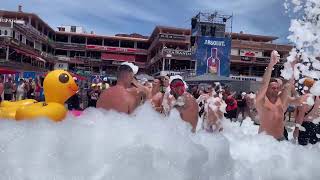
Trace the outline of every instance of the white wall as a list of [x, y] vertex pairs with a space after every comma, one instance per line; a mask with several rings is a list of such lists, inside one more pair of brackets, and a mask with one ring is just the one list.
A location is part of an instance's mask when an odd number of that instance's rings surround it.
[[[84, 33], [84, 28], [80, 26], [76, 26], [76, 32], [74, 33]], [[65, 28], [65, 32], [71, 32], [71, 26], [59, 26], [58, 28], [62, 27]]]
[[231, 55], [233, 55], [238, 56], [239, 54], [239, 49], [231, 49]]
[[6, 36], [11, 36], [12, 35], [12, 31], [10, 27], [0, 27], [1, 33], [0, 37], [1, 36], [5, 36], [4, 33], [5, 30], [7, 30], [7, 32], [8, 32]]

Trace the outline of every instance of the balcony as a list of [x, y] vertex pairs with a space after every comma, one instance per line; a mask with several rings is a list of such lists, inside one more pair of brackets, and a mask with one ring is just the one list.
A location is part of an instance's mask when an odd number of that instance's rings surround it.
[[48, 41], [50, 39], [47, 36], [40, 32], [35, 28], [32, 26], [28, 24], [29, 25], [21, 24], [15, 24], [16, 29], [17, 28], [21, 28], [24, 32], [28, 33], [26, 35], [38, 40], [44, 41]]
[[175, 40], [178, 41], [176, 40], [181, 41], [185, 41], [187, 40], [187, 36], [185, 35], [170, 34], [164, 33], [160, 33], [159, 35], [159, 39]]
[[55, 44], [56, 49], [70, 50], [75, 51], [84, 51], [86, 48], [86, 46], [82, 44], [71, 43], [57, 42]]
[[[231, 62], [236, 62], [251, 63], [251, 64], [256, 63], [265, 63], [265, 64], [270, 62], [270, 57], [253, 57], [243, 56], [239, 56], [231, 55], [230, 58]], [[280, 58], [280, 63], [282, 63], [286, 62], [286, 58]]]
[[147, 53], [148, 51], [144, 49], [129, 48], [113, 47], [107, 46], [91, 45], [86, 45], [86, 49], [89, 50], [100, 51], [113, 52], [130, 54], [138, 54], [147, 55]]
[[268, 43], [260, 42], [249, 41], [237, 40], [232, 40], [232, 48], [247, 49], [258, 49], [269, 50], [273, 50], [289, 52], [293, 47], [289, 45], [281, 45]]

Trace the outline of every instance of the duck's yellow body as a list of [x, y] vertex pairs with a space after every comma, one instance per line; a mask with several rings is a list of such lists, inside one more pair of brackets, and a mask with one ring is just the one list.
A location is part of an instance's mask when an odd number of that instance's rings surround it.
[[24, 100], [17, 101], [13, 102], [9, 101], [4, 101], [0, 103], [0, 107], [7, 107], [18, 106], [22, 106], [36, 103], [37, 101], [33, 99], [26, 99]]
[[21, 120], [41, 118], [41, 117], [48, 118], [54, 121], [60, 121], [64, 119], [67, 113], [67, 111], [64, 106], [64, 102], [78, 91], [78, 87], [69, 73], [63, 70], [54, 70], [47, 74], [44, 80], [44, 93], [46, 102], [37, 102], [36, 100], [30, 99], [13, 102], [5, 101], [0, 104], [0, 119], [12, 119]]
[[46, 117], [54, 121], [60, 121], [64, 119], [67, 113], [67, 112], [66, 108], [62, 105], [57, 103], [52, 102], [47, 104], [43, 102], [38, 102], [40, 103], [37, 103], [22, 107], [18, 109], [17, 109], [15, 117], [16, 120], [33, 119], [39, 118], [42, 117]]
[[0, 103], [0, 118], [3, 119], [15, 119], [15, 117], [17, 109], [21, 108], [22, 107], [27, 106], [31, 104], [37, 103], [37, 101], [33, 99], [25, 99], [27, 100], [23, 100], [14, 102], [8, 101], [4, 101]]

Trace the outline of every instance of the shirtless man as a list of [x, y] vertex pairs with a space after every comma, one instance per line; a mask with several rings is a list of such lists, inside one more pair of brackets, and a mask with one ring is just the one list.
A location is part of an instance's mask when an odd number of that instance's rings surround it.
[[160, 92], [161, 82], [159, 79], [154, 79], [153, 83], [152, 84], [152, 93], [151, 91], [152, 96], [151, 103], [154, 109], [158, 112], [162, 113], [163, 109], [162, 106], [162, 102], [164, 94], [165, 93]]
[[[259, 133], [264, 132], [269, 135], [273, 136], [276, 139], [280, 141], [285, 139], [284, 134], [283, 136], [284, 130], [284, 114], [288, 106], [289, 100], [289, 94], [294, 81], [288, 81], [280, 93], [281, 88], [279, 82], [275, 79], [271, 79], [271, 76], [273, 68], [279, 61], [280, 55], [274, 50], [271, 55], [270, 62], [265, 71], [263, 78], [262, 85], [256, 96], [256, 107], [258, 114], [260, 118], [260, 122]], [[296, 104], [302, 104], [300, 103], [306, 99], [300, 98], [296, 100]], [[292, 100], [291, 103], [295, 103]]]
[[173, 100], [172, 107], [177, 109], [180, 113], [181, 119], [185, 121], [190, 123], [192, 127], [192, 132], [195, 132], [198, 120], [198, 105], [195, 98], [190, 94], [186, 92], [185, 85], [184, 81], [180, 78], [176, 77], [178, 78], [172, 78], [170, 84], [170, 94], [173, 96], [174, 100], [170, 98], [170, 100]]
[[139, 103], [136, 95], [139, 93], [133, 91], [133, 90], [130, 91], [128, 90], [131, 86], [134, 79], [134, 69], [128, 65], [126, 64], [122, 64], [118, 69], [117, 82], [116, 86], [111, 87], [105, 90], [100, 96], [97, 102], [97, 108], [102, 108], [106, 110], [113, 110], [124, 113], [131, 114], [136, 108], [140, 103]]

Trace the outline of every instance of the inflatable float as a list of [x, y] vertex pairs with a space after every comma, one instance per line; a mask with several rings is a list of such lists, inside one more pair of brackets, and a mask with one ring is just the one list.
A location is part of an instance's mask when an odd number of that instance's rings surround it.
[[67, 113], [67, 110], [64, 106], [65, 101], [75, 94], [78, 90], [78, 87], [72, 77], [67, 71], [61, 70], [55, 70], [48, 73], [44, 80], [43, 85], [44, 90], [45, 102], [38, 102], [32, 99], [23, 100], [15, 102], [11, 102], [5, 101], [0, 104], [0, 118], [5, 119], [14, 119], [18, 120], [33, 119], [41, 117], [46, 117], [54, 121], [60, 121], [64, 119]]

